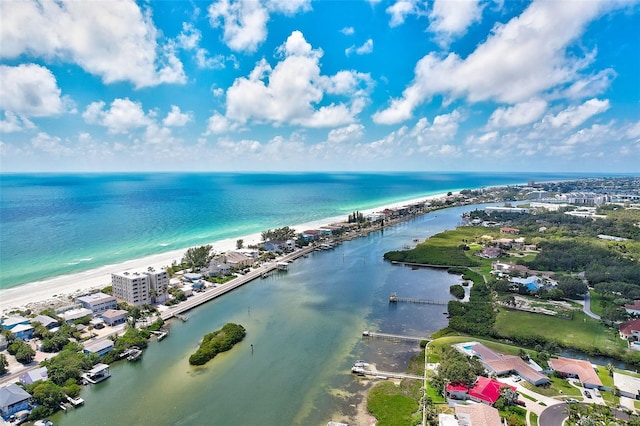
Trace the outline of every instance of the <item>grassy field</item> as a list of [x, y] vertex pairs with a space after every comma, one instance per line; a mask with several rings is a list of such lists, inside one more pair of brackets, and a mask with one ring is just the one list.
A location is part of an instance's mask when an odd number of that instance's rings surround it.
[[626, 350], [626, 344], [623, 340], [618, 338], [617, 332], [603, 325], [598, 321], [587, 316], [582, 312], [575, 312], [572, 320], [559, 319], [551, 316], [505, 309], [500, 309], [496, 319], [495, 328], [504, 336], [541, 336], [567, 347], [572, 347], [589, 352], [596, 348], [601, 348], [609, 351]]
[[544, 386], [536, 386], [524, 381], [521, 382], [522, 386], [532, 391], [548, 397], [564, 396], [571, 397], [581, 397], [581, 391], [569, 383], [566, 379], [550, 376], [551, 384]]
[[423, 417], [418, 411], [419, 407], [420, 389], [421, 385], [416, 386], [406, 385], [402, 384], [397, 387], [393, 382], [385, 381], [375, 385], [369, 392], [367, 400], [367, 405], [368, 409], [377, 420], [377, 425], [382, 426], [413, 426]]
[[590, 291], [590, 295], [591, 299], [590, 306], [592, 312], [597, 315], [601, 316], [603, 311], [603, 308], [601, 304], [602, 297], [601, 294], [594, 291]]
[[[439, 354], [442, 350], [442, 348], [450, 346], [454, 344], [473, 341], [480, 343], [489, 348], [494, 350], [499, 353], [507, 355], [519, 355], [520, 347], [514, 346], [490, 340], [467, 336], [448, 336], [439, 338], [431, 342], [429, 346], [430, 354], [432, 353]], [[533, 351], [524, 350], [525, 352], [532, 353]]]

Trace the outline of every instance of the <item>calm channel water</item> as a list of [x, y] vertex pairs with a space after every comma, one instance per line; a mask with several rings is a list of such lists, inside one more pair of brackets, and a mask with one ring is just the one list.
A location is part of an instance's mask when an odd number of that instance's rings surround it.
[[[457, 226], [462, 212], [471, 209], [467, 207], [439, 211], [344, 244], [331, 251], [317, 252], [292, 264], [289, 271], [250, 283], [221, 298], [190, 311], [188, 323], [172, 322], [170, 335], [161, 342], [152, 342], [139, 363], [122, 362], [112, 365], [112, 376], [108, 381], [83, 389], [84, 407], [53, 417], [56, 425], [322, 425], [354, 412], [358, 382], [349, 372], [354, 360], [364, 359], [387, 371], [405, 371], [410, 356], [420, 351], [418, 345], [362, 340], [362, 329], [419, 336], [429, 334], [446, 326], [445, 306], [407, 304], [389, 305], [388, 296], [394, 291], [402, 296], [450, 300], [449, 287], [461, 279], [442, 271], [395, 266], [383, 261], [383, 253], [413, 243], [414, 238], [424, 239], [433, 234]], [[199, 368], [190, 367], [187, 360], [205, 334], [221, 327], [227, 322], [238, 322], [248, 330], [245, 340], [232, 349]]]

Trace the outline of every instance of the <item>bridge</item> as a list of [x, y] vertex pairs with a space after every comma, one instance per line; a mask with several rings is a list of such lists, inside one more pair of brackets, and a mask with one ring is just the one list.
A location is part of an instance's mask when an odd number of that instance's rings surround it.
[[372, 332], [368, 330], [364, 330], [362, 333], [363, 337], [368, 337], [388, 340], [399, 341], [407, 341], [416, 342], [427, 341], [431, 341], [432, 339], [424, 337], [420, 337], [408, 336], [392, 334], [384, 333]]
[[389, 298], [390, 303], [404, 302], [413, 303], [425, 304], [438, 305], [444, 305], [444, 306], [448, 305], [449, 300], [427, 299], [413, 298], [403, 297], [399, 297], [396, 293], [392, 293]]

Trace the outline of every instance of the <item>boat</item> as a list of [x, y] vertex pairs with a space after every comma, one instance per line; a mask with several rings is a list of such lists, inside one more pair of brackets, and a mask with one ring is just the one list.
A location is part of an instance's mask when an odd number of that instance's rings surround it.
[[143, 351], [137, 347], [133, 346], [128, 350], [130, 351], [127, 357], [128, 362], [129, 361], [136, 361], [142, 357]]

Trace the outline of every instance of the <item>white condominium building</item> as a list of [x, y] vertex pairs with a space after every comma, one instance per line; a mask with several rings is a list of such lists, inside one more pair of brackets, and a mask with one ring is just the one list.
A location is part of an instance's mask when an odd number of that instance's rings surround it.
[[118, 299], [135, 306], [140, 306], [144, 304], [157, 303], [162, 303], [167, 299], [169, 282], [169, 276], [166, 270], [161, 270], [157, 271], [150, 267], [147, 271], [141, 272], [128, 271], [112, 274], [112, 283], [113, 295]]

